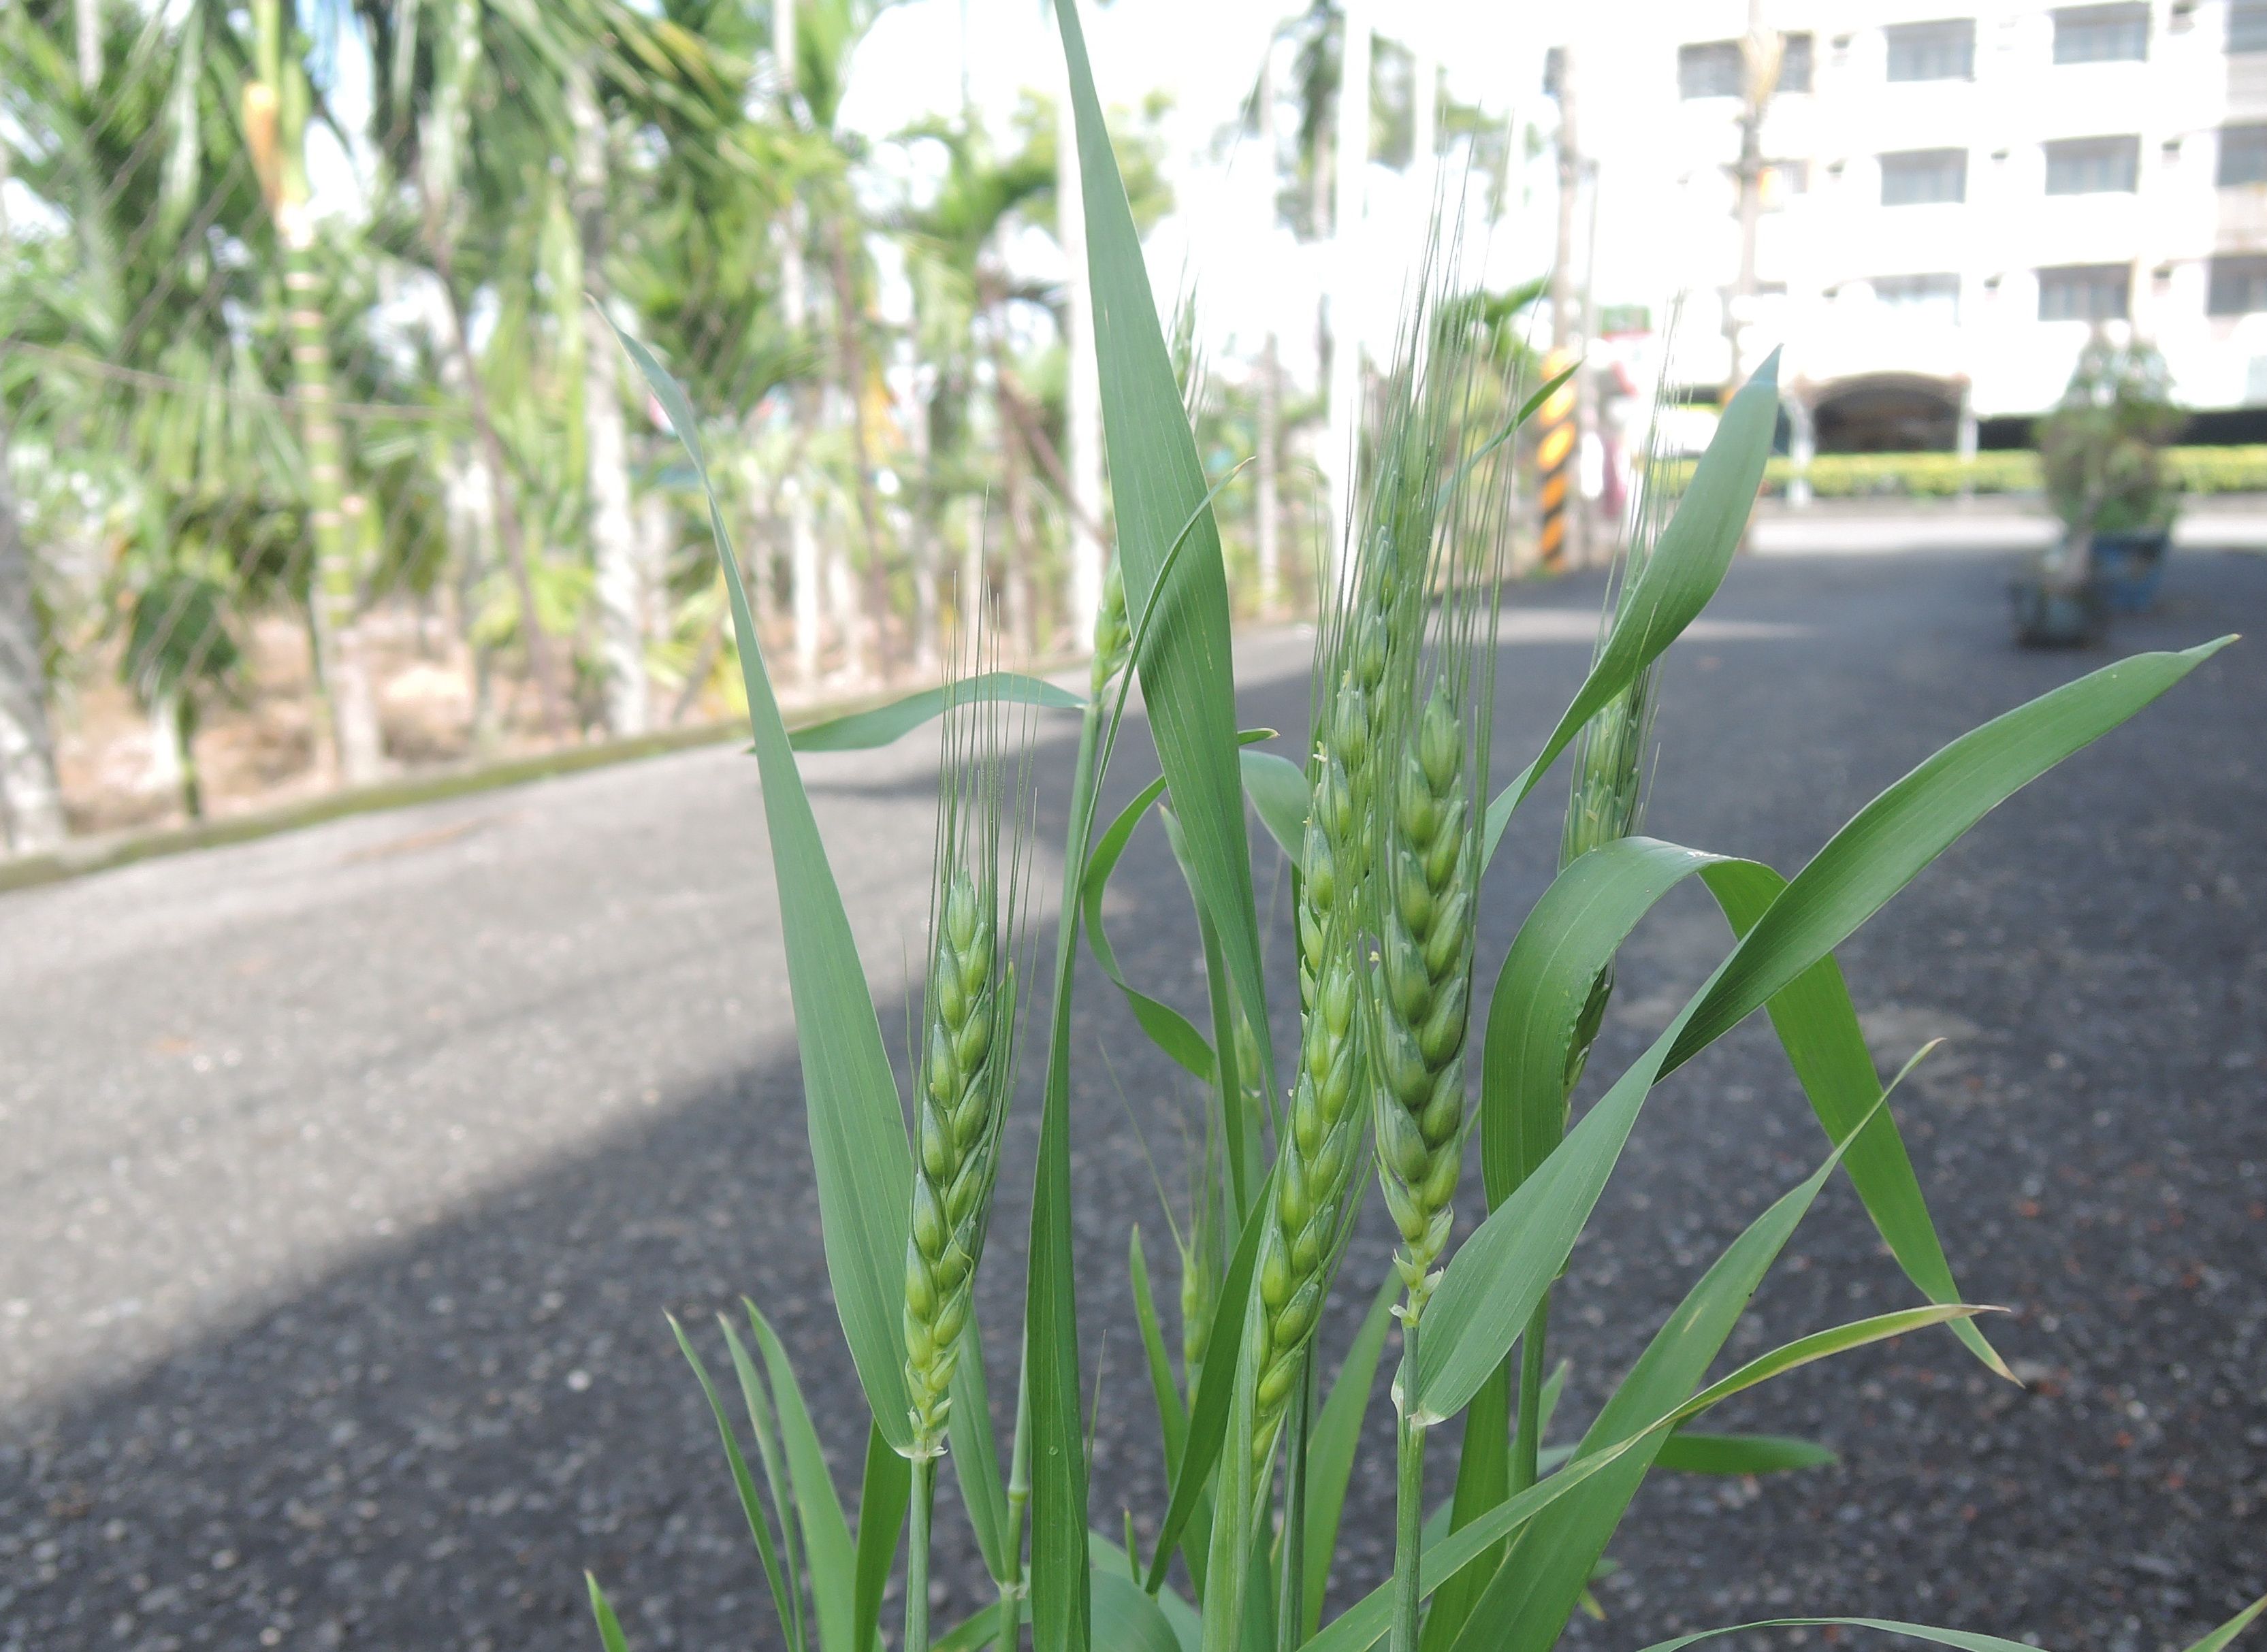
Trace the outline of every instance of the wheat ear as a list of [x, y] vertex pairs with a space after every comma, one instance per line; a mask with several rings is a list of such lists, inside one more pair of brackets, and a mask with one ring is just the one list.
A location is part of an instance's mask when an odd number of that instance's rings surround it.
[[1431, 1292], [1433, 1266], [1446, 1247], [1461, 1162], [1465, 1116], [1464, 1061], [1470, 1005], [1478, 850], [1464, 773], [1467, 737], [1446, 686], [1435, 684], [1386, 797], [1384, 858], [1376, 904], [1380, 955], [1375, 966], [1376, 1130], [1383, 1192], [1403, 1241], [1395, 1260], [1408, 1294], [1404, 1323], [1414, 1323]]

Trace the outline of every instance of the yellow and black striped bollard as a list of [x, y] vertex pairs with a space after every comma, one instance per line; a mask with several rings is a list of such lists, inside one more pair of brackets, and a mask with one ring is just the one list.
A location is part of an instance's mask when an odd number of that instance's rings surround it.
[[[1536, 459], [1540, 482], [1539, 560], [1544, 568], [1556, 571], [1566, 566], [1574, 473], [1577, 392], [1571, 376], [1544, 400], [1537, 414], [1539, 433]], [[1573, 352], [1562, 349], [1551, 351], [1544, 363], [1544, 383], [1565, 372], [1576, 362]]]

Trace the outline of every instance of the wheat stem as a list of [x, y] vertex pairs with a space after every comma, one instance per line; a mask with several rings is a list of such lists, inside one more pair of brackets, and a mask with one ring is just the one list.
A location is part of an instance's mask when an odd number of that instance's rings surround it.
[[910, 1526], [904, 1620], [904, 1652], [929, 1652], [929, 1590], [931, 1538], [936, 1458], [932, 1456], [913, 1461], [909, 1504]]
[[1508, 1489], [1514, 1495], [1532, 1487], [1539, 1477], [1542, 1391], [1544, 1380], [1545, 1347], [1549, 1311], [1549, 1294], [1546, 1290], [1534, 1311], [1522, 1336], [1516, 1428], [1509, 1469]]
[[1402, 1323], [1403, 1347], [1397, 1384], [1397, 1485], [1394, 1582], [1389, 1652], [1418, 1652], [1421, 1593], [1420, 1553], [1423, 1511], [1423, 1470], [1426, 1429], [1417, 1416], [1419, 1314], [1405, 1308]]

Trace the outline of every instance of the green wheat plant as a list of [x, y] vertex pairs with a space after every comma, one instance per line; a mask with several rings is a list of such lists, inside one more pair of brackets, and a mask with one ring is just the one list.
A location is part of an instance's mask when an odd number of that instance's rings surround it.
[[[776, 877], [827, 1269], [867, 1429], [855, 1524], [846, 1516], [794, 1369], [757, 1304], [723, 1325], [732, 1400], [678, 1332], [708, 1399], [783, 1641], [793, 1652], [977, 1651], [1257, 1652], [1544, 1652], [1560, 1639], [1647, 1474], [1795, 1471], [1830, 1457], [1808, 1442], [1688, 1428], [1720, 1403], [1818, 1359], [1937, 1326], [2008, 1378], [1946, 1257], [1834, 950], [1997, 804], [2164, 694], [2227, 641], [2122, 659], [1964, 734], [1869, 802], [1791, 878], [1759, 862], [1658, 841], [1640, 831], [1655, 665], [1720, 584], [1762, 483], [1778, 406], [1774, 359], [1732, 399], [1697, 466], [1652, 466], [1588, 671], [1546, 740], [1508, 781], [1489, 774], [1496, 620], [1522, 420], [1555, 385], [1508, 400], [1517, 371], [1433, 260], [1381, 388], [1355, 526], [1322, 583], [1306, 752], [1294, 761], [1236, 723], [1227, 579], [1207, 484], [1089, 75], [1076, 12], [1059, 8], [1082, 172], [1117, 547], [1083, 694], [998, 668], [789, 737], [779, 713], [721, 510], [711, 517], [730, 589]], [[1546, 1447], [1560, 1388], [1547, 1360], [1548, 1302], [1655, 1086], [1757, 1010], [1768, 1017], [1822, 1130], [1820, 1157], [1704, 1270], [1596, 1411]], [[1138, 1230], [1126, 1249], [1168, 1490], [1153, 1519], [1097, 1524], [1090, 1505], [1080, 1279], [1106, 1259], [1079, 1244], [1072, 1217], [1072, 1003], [1094, 972], [1204, 1098], [1187, 1224], [1175, 1224], [1178, 1370]], [[926, 972], [902, 1094], [797, 764], [796, 750], [874, 747], [943, 716], [946, 732]], [[1849, 1180], [1912, 1287], [1911, 1305], [1804, 1334], [1708, 1380], [1761, 1282], [1830, 1178]], [[1719, 964], [1652, 1045], [1575, 1114], [1620, 947], [1664, 894], [1696, 877], [1722, 909], [1731, 936]], [[1104, 897], [1132, 837], [1154, 814], [1187, 882], [1207, 990], [1192, 1014], [1129, 981], [1104, 926]], [[1038, 1114], [1019, 1323], [988, 1327], [1016, 1356], [1012, 1433], [997, 1434], [977, 1308], [1004, 1119], [1017, 1105]], [[1375, 1379], [1396, 1337], [1394, 1575], [1326, 1622], [1323, 1611]], [[1474, 921], [1496, 844], [1564, 757], [1571, 774], [1559, 867], [1489, 983], [1475, 979]], [[1026, 943], [1031, 727], [1060, 714], [1078, 726], [1053, 944]], [[1393, 1267], [1329, 1384], [1312, 1354], [1374, 1180], [1394, 1231]], [[929, 1623], [932, 1517], [944, 1465], [998, 1598], [955, 1625]], [[1160, 772], [1108, 819], [1097, 801], [1137, 686]], [[701, 430], [678, 384], [649, 350], [623, 339], [706, 482]], [[1449, 1497], [1427, 1507], [1426, 1435], [1459, 1416], [1464, 1430]], [[1915, 1624], [1809, 1617], [1977, 1652], [2018, 1652], [2017, 1642]], [[1259, 896], [1255, 820], [1290, 872], [1287, 914]], [[1454, 1244], [1456, 1190], [1477, 1157], [1486, 1209]], [[1296, 980], [1268, 980], [1266, 936], [1289, 925]], [[593, 1613], [608, 1652], [627, 1643], [595, 1576]], [[2196, 1645], [2217, 1652], [2267, 1606], [2263, 1600]], [[903, 1621], [884, 1625], [884, 1595], [903, 1566]], [[1272, 998], [1296, 1032], [1277, 1051]]]

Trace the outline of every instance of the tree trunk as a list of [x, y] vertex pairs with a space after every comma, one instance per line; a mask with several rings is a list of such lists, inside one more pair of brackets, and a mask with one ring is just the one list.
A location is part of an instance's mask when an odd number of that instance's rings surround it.
[[[809, 385], [798, 383], [793, 393], [796, 433], [782, 487], [789, 514], [789, 565], [797, 672], [806, 689], [818, 681], [822, 651], [821, 627], [825, 593], [820, 549], [812, 523], [811, 502], [800, 474], [815, 411]], [[780, 234], [781, 319], [791, 341], [799, 341], [809, 321], [808, 277], [805, 259], [808, 224], [802, 201], [791, 200]], [[800, 126], [796, 77], [798, 62], [796, 0], [772, 5], [774, 62], [781, 117], [790, 128]]]
[[319, 702], [326, 709], [338, 778], [347, 785], [366, 784], [378, 778], [385, 764], [376, 699], [356, 623], [359, 591], [354, 561], [367, 502], [345, 487], [343, 445], [334, 409], [331, 354], [316, 263], [304, 149], [310, 93], [297, 62], [287, 62], [282, 51], [284, 24], [278, 0], [262, 0], [254, 7], [260, 78], [246, 85], [244, 98], [255, 165], [282, 253], [285, 305], [315, 557], [310, 595], [318, 651], [316, 675]]
[[327, 703], [339, 777], [345, 785], [367, 784], [378, 779], [385, 765], [376, 697], [357, 621], [358, 587], [353, 555], [367, 503], [359, 494], [344, 491], [340, 434], [333, 412], [328, 341], [318, 298], [319, 279], [312, 264], [312, 238], [302, 205], [286, 208], [294, 226], [283, 235], [296, 396], [299, 404], [316, 549], [312, 598], [320, 655], [321, 688]]
[[1075, 647], [1089, 644], [1102, 597], [1106, 552], [1099, 525], [1104, 508], [1102, 415], [1094, 317], [1089, 283], [1081, 164], [1067, 85], [1058, 102], [1056, 208], [1059, 235], [1067, 266], [1064, 301], [1067, 363], [1067, 410], [1071, 603], [1067, 620]]
[[967, 522], [956, 606], [957, 632], [954, 645], [960, 669], [975, 671], [979, 640], [988, 628], [989, 587], [986, 550], [987, 502], [981, 493], [972, 493], [967, 498]]
[[92, 97], [99, 85], [103, 65], [103, 47], [100, 12], [101, 0], [76, 0], [75, 10], [77, 70], [81, 92]]
[[470, 90], [482, 58], [481, 0], [454, 0], [434, 41], [437, 81], [432, 109], [421, 126], [421, 190], [424, 240], [442, 291], [450, 335], [446, 344], [457, 362], [480, 453], [489, 474], [493, 512], [521, 606], [521, 627], [539, 695], [543, 727], [554, 737], [564, 731], [566, 697], [537, 608], [523, 527], [507, 486], [510, 469], [469, 346], [462, 297], [454, 284], [454, 218]]
[[582, 276], [588, 299], [581, 311], [584, 333], [583, 408], [586, 444], [586, 481], [607, 730], [617, 738], [645, 733], [650, 718], [643, 620], [644, 596], [635, 525], [633, 519], [625, 424], [618, 386], [620, 347], [599, 307], [605, 298], [602, 264], [607, 246], [608, 136], [587, 65], [577, 63], [567, 74], [567, 108], [576, 136], [573, 205], [581, 251]]
[[196, 757], [195, 744], [199, 723], [198, 708], [194, 694], [186, 687], [177, 689], [172, 698], [182, 807], [187, 819], [194, 821], [205, 817], [201, 777]]
[[1280, 543], [1280, 493], [1278, 474], [1280, 435], [1280, 367], [1276, 335], [1272, 329], [1266, 334], [1258, 370], [1255, 477], [1256, 544], [1258, 608], [1263, 616], [1278, 613], [1283, 603]]
[[854, 686], [862, 685], [869, 671], [864, 650], [865, 630], [854, 576], [847, 557], [838, 554], [827, 559], [825, 572], [829, 605], [841, 652], [836, 676], [839, 684]]
[[867, 552], [866, 602], [872, 638], [871, 666], [884, 685], [890, 679], [890, 660], [887, 632], [890, 606], [871, 459], [864, 415], [862, 360], [857, 334], [859, 313], [847, 241], [838, 217], [829, 225], [829, 241], [835, 291], [839, 369], [856, 474], [855, 499]]
[[1013, 410], [1013, 393], [1003, 384], [1001, 387], [1001, 443], [1002, 460], [1002, 493], [1010, 536], [1010, 556], [1005, 576], [1006, 619], [1010, 644], [1019, 663], [1034, 657], [1036, 625], [1031, 584], [1036, 534], [1030, 513], [1024, 469], [1024, 444]]
[[143, 785], [150, 796], [180, 793], [184, 785], [187, 765], [180, 738], [181, 723], [179, 709], [183, 690], [177, 686], [159, 694], [147, 707], [150, 748], [149, 766]]
[[540, 718], [547, 732], [557, 737], [566, 731], [566, 693], [558, 675], [548, 637], [540, 622], [523, 526], [505, 481], [509, 472], [507, 455], [494, 424], [482, 383], [466, 339], [462, 306], [453, 283], [451, 260], [444, 253], [438, 256], [440, 283], [446, 300], [451, 335], [462, 373], [472, 422], [489, 486], [490, 505], [520, 607], [520, 630], [528, 650], [530, 669], [538, 692]]
[[922, 403], [911, 422], [914, 465], [920, 480], [910, 525], [915, 589], [913, 661], [917, 674], [925, 677], [938, 675], [941, 668], [941, 613], [938, 586], [941, 569], [939, 510], [930, 405]]
[[18, 853], [38, 852], [60, 846], [68, 833], [46, 707], [44, 673], [29, 556], [22, 540], [9, 469], [8, 432], [0, 425], [0, 841]]

